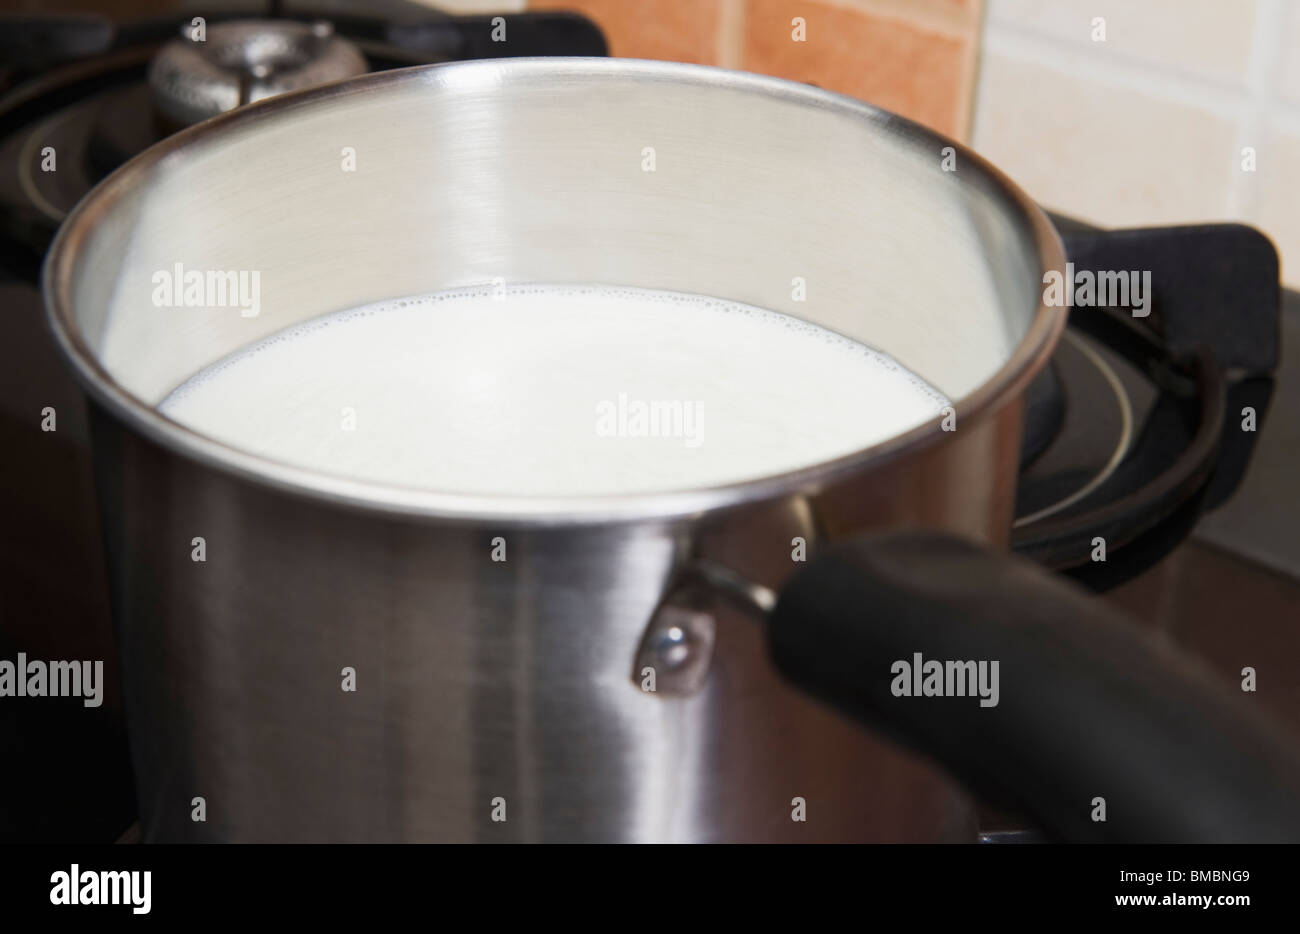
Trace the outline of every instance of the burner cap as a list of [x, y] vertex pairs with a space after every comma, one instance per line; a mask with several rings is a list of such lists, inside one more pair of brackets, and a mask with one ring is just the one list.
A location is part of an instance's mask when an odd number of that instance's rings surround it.
[[192, 124], [256, 100], [365, 73], [369, 69], [363, 56], [353, 44], [334, 35], [333, 25], [325, 22], [305, 23], [289, 21], [241, 20], [208, 26], [206, 41], [194, 41], [187, 37], [169, 41], [155, 57], [148, 72], [156, 108], [165, 119], [181, 126]]

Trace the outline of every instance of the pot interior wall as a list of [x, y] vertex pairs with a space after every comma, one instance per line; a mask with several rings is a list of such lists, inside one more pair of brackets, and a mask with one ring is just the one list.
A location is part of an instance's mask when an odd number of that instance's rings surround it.
[[[71, 277], [77, 327], [108, 374], [144, 402], [153, 405], [194, 372], [247, 344], [310, 317], [376, 300], [478, 283], [592, 282], [696, 292], [758, 305], [813, 321], [885, 351], [956, 400], [993, 376], [1025, 332], [1037, 304], [1037, 256], [1022, 219], [976, 164], [944, 167], [943, 141], [872, 109], [783, 82], [684, 66], [587, 60], [466, 63], [397, 75], [376, 75], [336, 90], [275, 102], [204, 128], [162, 158], [151, 152], [114, 179]], [[247, 318], [236, 307], [157, 307], [158, 274], [173, 274], [178, 263], [184, 272], [258, 272], [259, 312]]]

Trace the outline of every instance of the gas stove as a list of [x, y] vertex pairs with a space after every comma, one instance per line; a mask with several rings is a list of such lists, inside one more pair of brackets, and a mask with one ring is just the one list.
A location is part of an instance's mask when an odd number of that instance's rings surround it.
[[[205, 15], [204, 54], [192, 55], [193, 17], [117, 23], [101, 16], [11, 16], [3, 21], [4, 93], [0, 108], [0, 306], [9, 336], [0, 346], [0, 505], [0, 656], [105, 658], [108, 684], [103, 705], [92, 711], [55, 702], [0, 704], [0, 747], [23, 749], [36, 767], [0, 778], [0, 840], [114, 842], [134, 824], [134, 792], [117, 688], [107, 588], [94, 496], [84, 399], [60, 363], [40, 317], [39, 266], [60, 222], [83, 195], [126, 160], [182, 126], [269, 93], [347, 77], [355, 73], [494, 56], [605, 56], [607, 47], [599, 28], [582, 16], [565, 12], [509, 14], [509, 44], [493, 42], [494, 16], [453, 16], [412, 6], [388, 19], [305, 10], [251, 20], [249, 13]], [[89, 793], [78, 782], [76, 761], [87, 755], [96, 762], [97, 779]], [[57, 412], [57, 430], [48, 432], [28, 416], [49, 407]]]
[[[1300, 346], [1300, 297], [1279, 291], [1276, 254], [1259, 232], [1231, 225], [1103, 231], [1055, 217], [1076, 270], [1150, 270], [1151, 314], [1137, 319], [1127, 307], [1076, 312], [1051, 365], [1030, 388], [1012, 547], [1128, 609], [1142, 624], [1161, 629], [1234, 682], [1247, 664], [1261, 671], [1260, 702], [1300, 727], [1300, 687], [1268, 668], [1275, 659], [1300, 657], [1300, 546], [1292, 532], [1300, 518], [1288, 470], [1300, 448], [1300, 369], [1278, 364], [1281, 345]], [[0, 705], [0, 745], [28, 750], [29, 772], [6, 771], [0, 791], [0, 840], [128, 840], [134, 819], [133, 789], [112, 664], [112, 639], [82, 395], [57, 358], [44, 329], [36, 275], [61, 219], [90, 188], [127, 159], [188, 123], [271, 93], [376, 70], [499, 54], [490, 18], [427, 14], [399, 21], [304, 14], [258, 21], [211, 18], [209, 51], [200, 57], [177, 36], [195, 24], [171, 20], [119, 25], [95, 17], [14, 24], [46, 39], [14, 43], [29, 54], [13, 61], [0, 108], [0, 305], [8, 337], [0, 348], [0, 525], [0, 657], [104, 658], [109, 676], [104, 706], [88, 717], [79, 705]], [[605, 42], [595, 25], [572, 13], [511, 14], [510, 55], [604, 55]], [[1022, 820], [989, 810], [984, 816], [985, 841], [1034, 839]], [[86, 755], [95, 756], [99, 778], [89, 789], [74, 780]], [[57, 432], [42, 431], [42, 411], [58, 412]], [[58, 171], [41, 170], [52, 157]]]

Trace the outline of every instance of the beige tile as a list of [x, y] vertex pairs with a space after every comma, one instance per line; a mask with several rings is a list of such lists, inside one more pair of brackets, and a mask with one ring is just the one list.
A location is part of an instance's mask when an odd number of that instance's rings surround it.
[[1279, 97], [1292, 104], [1300, 104], [1300, 4], [1293, 1], [1288, 5], [1284, 27], [1276, 38], [1280, 45], [1281, 53], [1281, 63], [1277, 91]]
[[1048, 206], [1106, 225], [1141, 225], [1215, 219], [1224, 213], [1234, 157], [1236, 127], [1233, 119], [1185, 102], [1164, 99], [1102, 79], [1071, 54], [1054, 55], [1050, 61], [1020, 57], [1004, 49], [986, 47], [980, 80], [974, 139], [974, 147], [1009, 173], [1036, 199]]
[[[959, 136], [965, 132], [973, 66], [974, 33], [963, 38], [949, 33], [940, 33], [908, 21], [880, 15], [865, 8], [817, 0], [748, 0], [745, 15], [744, 69], [810, 83], [859, 98], [903, 114], [950, 135]], [[792, 41], [792, 19], [797, 16], [806, 22], [806, 41]]]
[[1300, 120], [1293, 119], [1272, 121], [1265, 129], [1257, 146], [1257, 172], [1245, 174], [1243, 181], [1245, 212], [1242, 220], [1260, 228], [1272, 238], [1282, 257], [1283, 279], [1294, 287], [1300, 284], [1300, 185], [1295, 180], [1300, 177]]
[[[1240, 83], [1246, 81], [1257, 12], [1257, 0], [1060, 0], [989, 0], [987, 18], [993, 29], [1004, 25], [1092, 47], [1101, 54], [1121, 54], [1151, 63], [1172, 66]], [[1091, 36], [1093, 18], [1105, 18], [1106, 42], [1093, 42]]]

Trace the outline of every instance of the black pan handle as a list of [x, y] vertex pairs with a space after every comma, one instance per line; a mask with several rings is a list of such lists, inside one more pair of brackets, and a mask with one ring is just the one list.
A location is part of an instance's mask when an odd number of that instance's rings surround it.
[[[793, 683], [935, 760], [987, 800], [1022, 812], [1055, 838], [1078, 842], [1300, 842], [1300, 746], [1279, 725], [1188, 657], [1072, 585], [1020, 558], [1007, 557], [943, 533], [911, 530], [880, 533], [829, 547], [790, 579], [769, 618], [769, 644], [776, 666]], [[964, 696], [899, 696], [902, 660], [914, 664], [919, 662], [998, 662], [996, 705], [983, 706], [977, 685]]]

